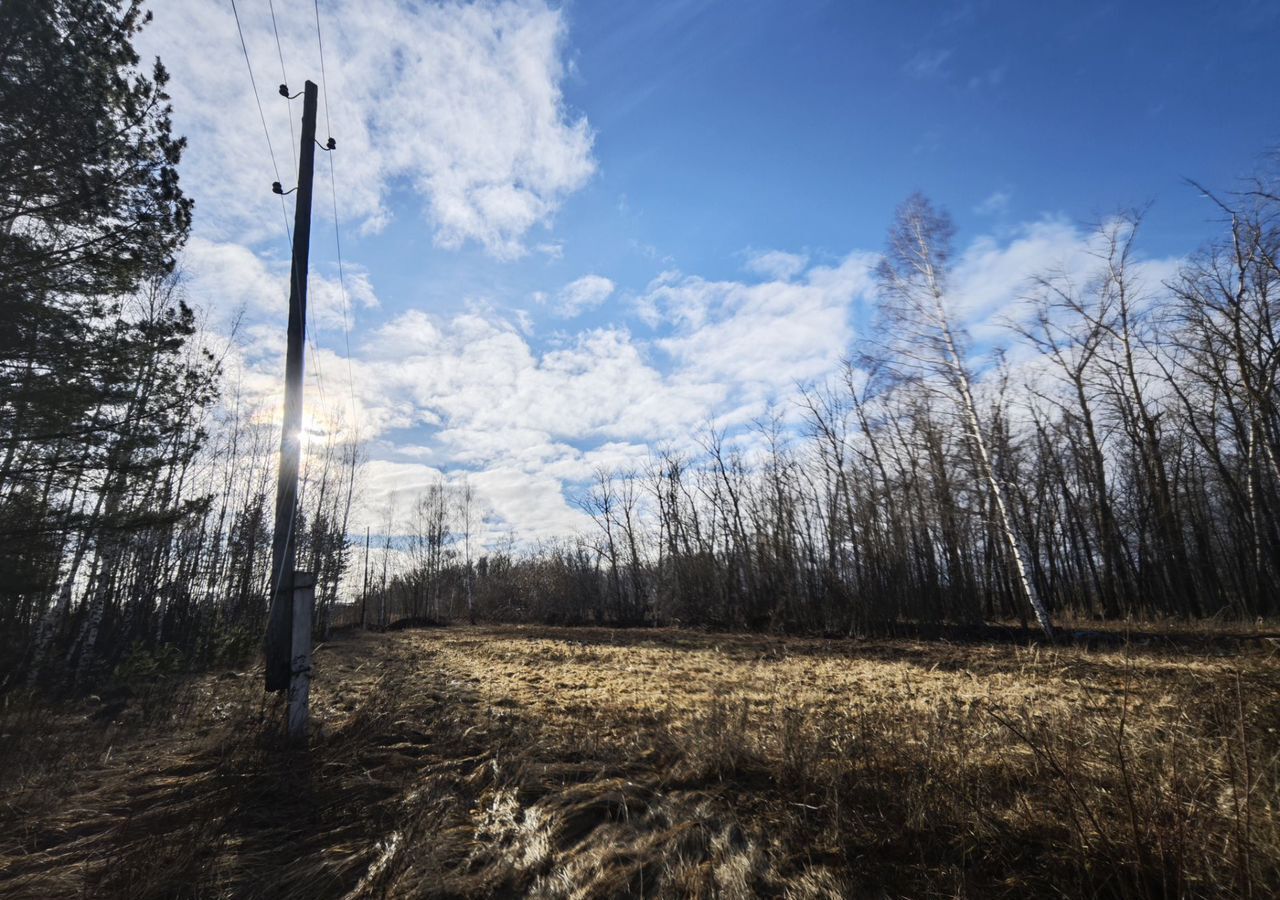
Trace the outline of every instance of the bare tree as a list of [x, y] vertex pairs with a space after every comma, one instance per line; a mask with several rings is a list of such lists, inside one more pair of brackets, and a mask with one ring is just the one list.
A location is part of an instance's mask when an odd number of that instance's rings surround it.
[[973, 379], [961, 333], [954, 327], [947, 282], [954, 228], [948, 215], [935, 209], [925, 197], [915, 193], [899, 209], [890, 231], [887, 251], [878, 268], [879, 305], [894, 360], [909, 378], [931, 388], [939, 384], [953, 399], [973, 450], [974, 462], [990, 490], [996, 522], [1002, 534], [1017, 583], [1044, 633], [1052, 639], [1053, 628], [1049, 612], [1031, 581], [1020, 540], [1014, 528], [1004, 485], [998, 478], [973, 394]]
[[439, 601], [440, 584], [445, 562], [446, 548], [451, 532], [449, 492], [443, 477], [437, 477], [419, 496], [413, 507], [413, 526], [410, 538], [409, 550], [412, 566], [413, 616], [419, 619], [425, 615], [438, 616], [442, 613]]
[[475, 625], [476, 615], [474, 597], [474, 578], [472, 552], [472, 542], [479, 512], [478, 498], [470, 479], [464, 474], [455, 492], [455, 500], [463, 544], [464, 558], [464, 578], [467, 612], [469, 623]]

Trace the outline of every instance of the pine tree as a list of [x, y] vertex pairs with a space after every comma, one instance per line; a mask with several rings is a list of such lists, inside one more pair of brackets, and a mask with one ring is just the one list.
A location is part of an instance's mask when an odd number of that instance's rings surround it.
[[154, 495], [160, 472], [191, 452], [190, 407], [209, 402], [212, 372], [204, 360], [192, 367], [183, 349], [194, 328], [192, 314], [173, 289], [175, 258], [189, 233], [192, 203], [179, 189], [177, 167], [186, 141], [173, 134], [166, 73], [158, 59], [144, 75], [132, 40], [151, 17], [136, 0], [8, 0], [0, 8], [0, 322], [0, 552], [0, 570], [22, 573], [0, 585], [0, 619], [17, 642], [41, 618], [39, 649], [63, 626], [68, 603], [54, 603], [93, 567], [99, 592], [109, 582], [99, 564], [107, 550], [100, 537], [147, 526], [130, 512], [137, 497]]

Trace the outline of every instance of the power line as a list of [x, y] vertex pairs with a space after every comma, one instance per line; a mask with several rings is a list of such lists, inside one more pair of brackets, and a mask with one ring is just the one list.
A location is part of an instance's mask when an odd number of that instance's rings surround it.
[[[241, 22], [235, 0], [230, 0], [235, 21], [254, 96], [267, 144], [277, 183], [281, 181], [275, 154], [268, 127], [253, 71]], [[282, 194], [280, 198], [283, 222], [292, 248], [292, 235]]]
[[[319, 0], [314, 1], [317, 41], [321, 65], [322, 85], [325, 103], [326, 128], [328, 132], [328, 139], [325, 145], [329, 155], [332, 207], [336, 252], [339, 271], [339, 281], [349, 392], [351, 403], [353, 435], [358, 436], [359, 428], [352, 368], [347, 309], [347, 296], [339, 226], [335, 168], [333, 157], [334, 145], [330, 115], [330, 106], [327, 89], [327, 79], [319, 7]], [[347, 508], [349, 512], [355, 479], [354, 465], [355, 461], [355, 444], [353, 439], [353, 468], [347, 494]]]
[[[295, 168], [297, 167], [297, 156], [296, 139], [292, 115], [292, 99], [287, 92], [288, 76], [274, 8], [274, 0], [268, 0], [268, 4], [281, 72], [285, 98], [289, 104], [290, 112], [288, 117], [291, 137], [290, 147]], [[327, 405], [318, 350], [314, 337], [315, 325], [312, 313], [308, 309], [307, 314], [308, 324], [307, 339], [312, 351], [313, 364], [311, 368], [312, 378], [321, 402], [322, 407]], [[282, 193], [281, 205], [290, 246], [290, 257], [292, 261], [292, 236]], [[253, 86], [265, 132], [266, 124], [255, 82]], [[247, 63], [248, 57], [243, 34], [237, 12], [236, 19]], [[278, 182], [280, 177], [272, 148], [272, 160]], [[250, 76], [253, 83], [252, 69], [250, 65]], [[268, 144], [271, 149], [270, 137], [268, 132]], [[326, 98], [326, 123], [328, 118]], [[233, 12], [235, 9], [234, 0], [232, 0]]]
[[320, 21], [319, 0], [314, 0], [317, 39], [321, 64], [322, 82], [322, 91], [324, 96], [326, 121], [326, 128], [330, 137], [332, 136], [328, 95], [327, 90], [327, 81], [324, 58], [324, 53]]
[[345, 284], [345, 277], [338, 220], [338, 208], [336, 192], [336, 179], [332, 154], [329, 159], [331, 180], [331, 192], [333, 211], [335, 242], [339, 272], [340, 292], [349, 389], [352, 411], [352, 428], [358, 430], [357, 411], [351, 357], [347, 311], [348, 302]]
[[[329, 161], [331, 180], [331, 195], [336, 252], [339, 272], [340, 294], [349, 391], [350, 395], [353, 429], [358, 429], [358, 421], [351, 356], [347, 308], [348, 304], [339, 226], [334, 157], [330, 146]], [[326, 127], [332, 141], [332, 131], [330, 115], [330, 106], [327, 90], [327, 78], [319, 6], [319, 0], [314, 0], [317, 39], [322, 75], [322, 88], [326, 119]]]
[[[252, 66], [251, 60], [235, 0], [230, 0], [252, 90], [267, 144], [273, 170], [278, 183], [281, 179], [278, 164]], [[314, 338], [314, 322], [308, 322], [312, 327], [305, 329], [312, 352], [311, 372], [322, 408], [327, 406], [319, 354]], [[281, 212], [290, 253], [292, 278], [293, 256], [293, 237], [283, 193], [280, 193]], [[278, 54], [285, 85], [288, 79], [273, 6], [269, 1]], [[295, 529], [298, 509], [301, 499], [299, 495], [289, 513], [286, 540], [290, 539]], [[282, 564], [281, 570], [273, 574], [272, 598], [278, 594], [286, 573]], [[296, 170], [297, 160], [292, 115], [289, 115], [291, 147]], [[346, 332], [345, 299], [343, 300], [344, 336]], [[304, 479], [309, 459], [303, 459]], [[327, 96], [326, 98], [326, 123], [328, 123]], [[286, 94], [291, 110], [293, 101]], [[309, 309], [306, 318], [313, 319]], [[350, 366], [348, 341], [348, 368]]]
[[[278, 164], [248, 51], [247, 44], [235, 0], [230, 1], [251, 85], [276, 179], [280, 181]], [[331, 195], [333, 199], [335, 219], [335, 239], [338, 250], [344, 341], [347, 356], [348, 378], [354, 413], [354, 390], [350, 356], [349, 329], [347, 319], [345, 278], [336, 218], [336, 186], [332, 158], [330, 158], [331, 180]], [[307, 310], [307, 340], [312, 353], [311, 375], [322, 409], [328, 406], [318, 345], [315, 341], [316, 326], [313, 311]], [[268, 1], [283, 83], [288, 84], [287, 70], [273, 0]], [[318, 2], [316, 8], [318, 41], [321, 51], [322, 82], [325, 89], [326, 127], [331, 130], [322, 42], [319, 29]], [[283, 194], [279, 198], [292, 261], [293, 238]], [[291, 152], [296, 167], [297, 160], [296, 137], [291, 113], [288, 117], [291, 136]], [[292, 99], [285, 91], [285, 96], [292, 110]]]
[[[289, 81], [287, 74], [274, 8], [273, 0], [268, 0], [269, 7], [282, 75], [282, 84], [287, 85]], [[295, 172], [297, 168], [297, 141], [295, 136], [292, 115], [292, 97], [286, 96], [290, 109], [289, 122], [291, 138], [290, 147], [292, 153]]]
[[[258, 90], [241, 22], [235, 0], [230, 1], [252, 89], [266, 140], [277, 185], [280, 181], [279, 170], [264, 111]], [[293, 237], [284, 200], [284, 194], [280, 193], [281, 210], [290, 252], [291, 268], [293, 264]], [[274, 604], [286, 573], [283, 559], [280, 570], [275, 574], [271, 597]], [[296, 500], [290, 510], [286, 533], [286, 543], [291, 539], [295, 527], [298, 504]]]
[[[277, 161], [252, 67], [242, 26], [235, 0], [230, 0], [250, 80], [277, 182], [281, 179]], [[327, 405], [324, 389], [318, 350], [314, 340], [314, 323], [310, 322], [313, 327], [307, 329], [307, 338], [312, 350], [313, 361], [312, 374], [322, 405]], [[281, 209], [292, 260], [293, 238], [283, 194], [280, 194]], [[282, 49], [279, 39], [273, 7], [273, 3], [269, 0], [273, 24], [281, 66], [282, 76], [286, 71]], [[289, 116], [291, 136], [293, 131], [292, 116]], [[327, 119], [327, 99], [326, 101], [326, 121]], [[296, 162], [296, 149], [293, 156]], [[311, 319], [310, 310], [307, 319]]]

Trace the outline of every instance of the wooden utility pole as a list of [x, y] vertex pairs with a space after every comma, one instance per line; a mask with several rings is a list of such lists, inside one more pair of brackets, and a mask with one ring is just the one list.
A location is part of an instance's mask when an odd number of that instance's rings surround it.
[[318, 90], [313, 82], [307, 81], [304, 86], [302, 128], [293, 238], [287, 341], [284, 411], [275, 513], [271, 578], [272, 596], [266, 642], [266, 690], [271, 691], [289, 690], [292, 675], [296, 529], [295, 518], [302, 429], [305, 322]]
[[305, 741], [308, 733], [309, 717], [309, 687], [311, 679], [311, 640], [314, 606], [315, 578], [310, 572], [295, 572], [292, 604], [290, 678], [287, 697], [287, 731], [289, 739], [296, 742]]

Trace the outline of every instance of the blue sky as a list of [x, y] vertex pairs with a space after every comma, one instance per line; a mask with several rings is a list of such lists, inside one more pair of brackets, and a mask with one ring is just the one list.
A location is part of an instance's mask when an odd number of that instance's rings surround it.
[[[653, 443], [687, 443], [708, 420], [732, 429], [831, 369], [857, 338], [872, 286], [868, 273], [897, 203], [918, 188], [949, 209], [960, 227], [960, 292], [976, 330], [1013, 308], [1028, 274], [1081, 256], [1089, 225], [1124, 207], [1150, 204], [1141, 247], [1161, 273], [1213, 234], [1214, 210], [1183, 178], [1228, 190], [1280, 142], [1274, 110], [1272, 59], [1280, 22], [1277, 2], [1093, 3], [617, 2], [440, 4], [330, 1], [321, 4], [347, 286], [358, 422], [372, 449], [369, 496], [469, 471], [502, 522], [533, 536], [561, 532], [579, 521], [570, 498], [595, 465], [638, 465]], [[183, 177], [198, 206], [189, 288], [221, 327], [243, 309], [239, 362], [269, 402], [280, 362], [287, 256], [277, 199], [263, 190], [274, 177], [228, 1], [169, 0], [143, 41], [171, 67], [178, 125], [192, 140]], [[283, 180], [290, 166], [288, 107], [274, 92], [283, 53], [294, 91], [319, 71], [311, 0], [274, 0], [282, 42], [277, 52], [266, 0], [237, 0]], [[344, 339], [326, 183], [317, 193], [312, 318], [329, 395], [345, 391]]]
[[[1154, 203], [1144, 234], [1149, 253], [1180, 253], [1204, 238], [1211, 211], [1182, 180], [1190, 177], [1221, 188], [1257, 168], [1260, 156], [1280, 138], [1270, 99], [1268, 61], [1280, 29], [1280, 3], [784, 3], [752, 2], [578, 3], [566, 5], [572, 71], [563, 82], [566, 104], [587, 116], [595, 133], [596, 177], [563, 207], [546, 237], [564, 242], [565, 258], [549, 266], [540, 258], [491, 271], [471, 254], [446, 253], [431, 261], [447, 298], [458, 280], [479, 290], [535, 290], [582, 270], [607, 270], [617, 282], [641, 288], [654, 273], [653, 254], [711, 278], [737, 274], [745, 248], [780, 248], [843, 255], [853, 246], [878, 248], [893, 208], [911, 190], [922, 189], [950, 208], [964, 233], [997, 230], [1050, 213], [1088, 222], [1124, 206]], [[394, 273], [415, 285], [424, 272], [415, 266]], [[985, 214], [976, 210], [991, 197], [1004, 198]], [[377, 255], [381, 240], [369, 240], [368, 251]]]

